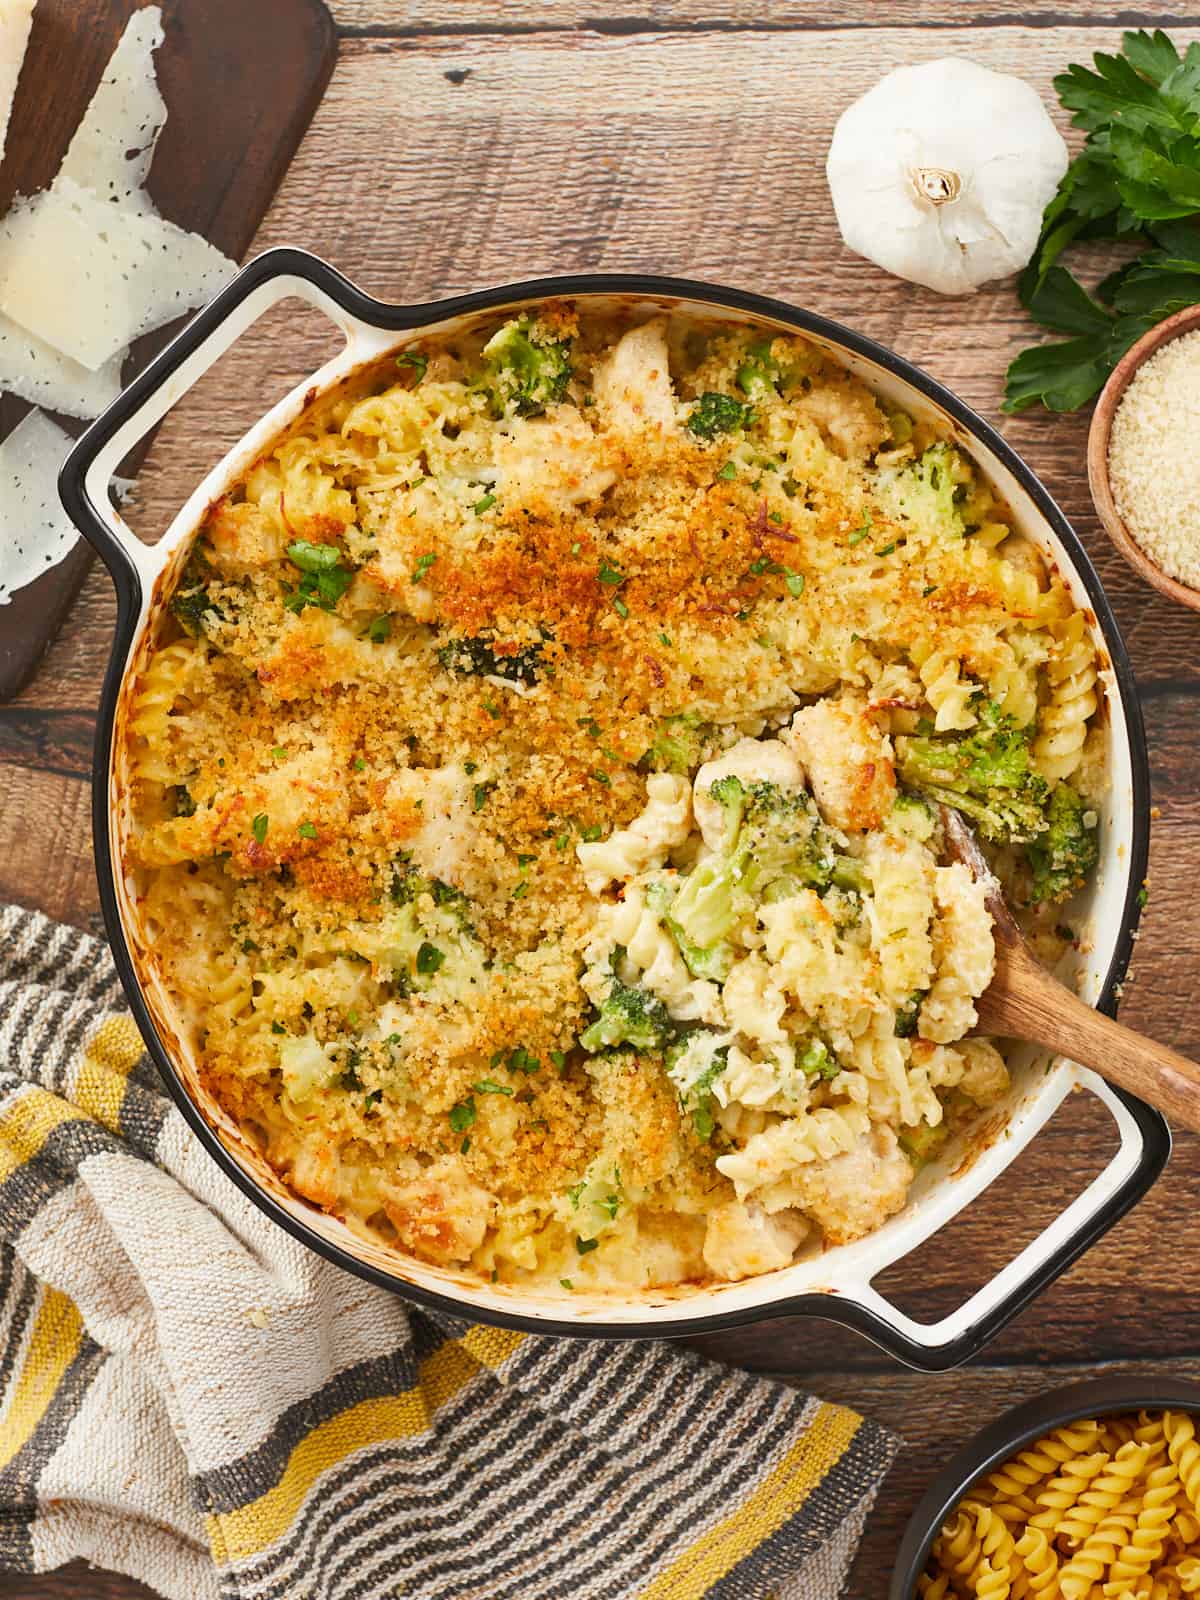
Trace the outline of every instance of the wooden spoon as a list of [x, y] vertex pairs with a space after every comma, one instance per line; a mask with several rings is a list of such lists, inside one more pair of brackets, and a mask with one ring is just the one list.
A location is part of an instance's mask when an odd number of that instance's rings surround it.
[[994, 923], [996, 963], [993, 981], [977, 1003], [979, 1033], [1034, 1042], [1083, 1065], [1162, 1111], [1176, 1124], [1200, 1132], [1200, 1066], [1094, 1010], [1058, 980], [1031, 954], [972, 832], [957, 811], [943, 805], [941, 810], [948, 855], [966, 865], [986, 889], [986, 904]]

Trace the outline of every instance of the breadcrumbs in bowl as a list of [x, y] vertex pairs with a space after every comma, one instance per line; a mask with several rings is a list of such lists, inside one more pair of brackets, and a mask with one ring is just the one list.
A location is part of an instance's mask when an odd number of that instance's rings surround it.
[[1186, 308], [1148, 331], [1124, 356], [1108, 380], [1093, 417], [1088, 444], [1089, 479], [1096, 510], [1112, 540], [1136, 572], [1171, 599], [1200, 610], [1200, 484], [1195, 473], [1197, 428], [1200, 423], [1200, 305]]
[[1199, 328], [1169, 341], [1140, 366], [1127, 387], [1113, 419], [1109, 450], [1109, 471], [1116, 507], [1135, 540], [1165, 573], [1194, 588], [1200, 587], [1200, 473], [1196, 472], [1200, 417], [1200, 332]]

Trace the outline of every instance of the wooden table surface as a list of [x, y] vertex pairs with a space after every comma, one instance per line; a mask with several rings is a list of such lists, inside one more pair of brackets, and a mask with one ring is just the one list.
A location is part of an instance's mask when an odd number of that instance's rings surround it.
[[[342, 51], [329, 91], [255, 246], [295, 243], [322, 253], [377, 296], [414, 301], [540, 273], [586, 269], [670, 272], [762, 290], [849, 323], [922, 365], [993, 421], [998, 419], [1004, 367], [1031, 334], [1010, 285], [951, 302], [891, 278], [845, 251], [836, 232], [822, 168], [833, 124], [842, 108], [893, 66], [952, 53], [1025, 76], [1050, 102], [1052, 74], [1120, 40], [1111, 12], [1081, 0], [1033, 8], [1017, 0], [842, 0], [837, 6], [788, 0], [334, 0]], [[852, 1600], [882, 1600], [898, 1535], [919, 1492], [948, 1451], [1009, 1403], [1097, 1371], [1199, 1372], [1200, 1279], [1187, 1268], [1200, 1195], [1197, 1140], [1181, 1136], [1171, 1166], [1147, 1199], [967, 1368], [943, 1378], [906, 1373], [858, 1338], [818, 1321], [782, 1321], [695, 1342], [711, 1356], [788, 1378], [885, 1420], [909, 1441], [873, 1513], [848, 1592]], [[1134, 661], [1147, 723], [1155, 800], [1150, 901], [1122, 1016], [1185, 1052], [1200, 1056], [1200, 1018], [1190, 1006], [1200, 940], [1195, 904], [1200, 862], [1200, 753], [1194, 748], [1200, 695], [1200, 618], [1161, 599], [1134, 577], [1098, 530], [1083, 470], [1087, 415], [1054, 418], [1038, 411], [1000, 425], [1072, 518], [1102, 575]], [[85, 926], [98, 922], [88, 814], [92, 721], [116, 611], [106, 578], [97, 571], [32, 685], [0, 717], [0, 894]], [[879, 1285], [926, 1320], [960, 1302], [1053, 1216], [1103, 1164], [1113, 1143], [1106, 1113], [1078, 1096], [988, 1195]], [[315, 366], [330, 342], [328, 326], [289, 309], [245, 338], [167, 420], [142, 471], [133, 521], [146, 538], [156, 538], [197, 478], [286, 385]], [[127, 1580], [77, 1567], [36, 1580], [0, 1579], [2, 1596], [122, 1600], [147, 1593]], [[1196, 7], [1184, 2], [1136, 19], [1169, 27], [1180, 44], [1200, 36]]]

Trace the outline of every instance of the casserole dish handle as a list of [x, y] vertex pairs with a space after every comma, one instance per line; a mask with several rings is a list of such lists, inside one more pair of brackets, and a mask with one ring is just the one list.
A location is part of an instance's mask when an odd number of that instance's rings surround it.
[[[59, 473], [59, 494], [71, 520], [104, 560], [122, 594], [126, 583], [139, 595], [162, 564], [154, 548], [139, 540], [110, 502], [109, 486], [125, 456], [261, 316], [285, 298], [298, 297], [324, 313], [343, 333], [348, 344], [389, 324], [400, 330], [410, 323], [404, 307], [385, 307], [370, 299], [320, 258], [295, 248], [278, 248], [257, 256], [166, 346], [79, 439]], [[320, 387], [329, 368], [346, 360], [342, 350], [306, 382], [305, 388]]]
[[[865, 1279], [843, 1291], [861, 1317], [845, 1318], [911, 1366], [928, 1371], [945, 1371], [970, 1358], [1140, 1199], [1164, 1165], [1171, 1146], [1166, 1124], [1156, 1111], [1114, 1087], [1090, 1070], [1076, 1067], [1064, 1079], [1063, 1095], [1046, 1111], [1047, 1120], [1076, 1086], [1088, 1089], [1101, 1100], [1114, 1119], [1120, 1140], [1118, 1151], [1089, 1185], [998, 1273], [952, 1312], [933, 1323], [920, 1322], [907, 1315], [874, 1288], [871, 1281], [883, 1267], [910, 1252], [909, 1243], [885, 1260], [875, 1260]], [[961, 1186], [952, 1216], [997, 1175], [980, 1163]], [[1021, 1140], [1003, 1165], [1020, 1152]]]

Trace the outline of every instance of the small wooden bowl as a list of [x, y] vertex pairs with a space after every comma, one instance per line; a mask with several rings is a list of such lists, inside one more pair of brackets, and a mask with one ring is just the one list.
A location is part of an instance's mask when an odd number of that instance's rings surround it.
[[1097, 402], [1090, 428], [1087, 454], [1089, 482], [1094, 505], [1103, 526], [1122, 555], [1140, 576], [1166, 596], [1194, 610], [1200, 610], [1200, 589], [1192, 588], [1167, 575], [1135, 541], [1115, 506], [1109, 474], [1109, 447], [1113, 419], [1128, 384], [1143, 362], [1173, 338], [1200, 328], [1200, 304], [1182, 310], [1151, 329], [1130, 348], [1109, 377]]

